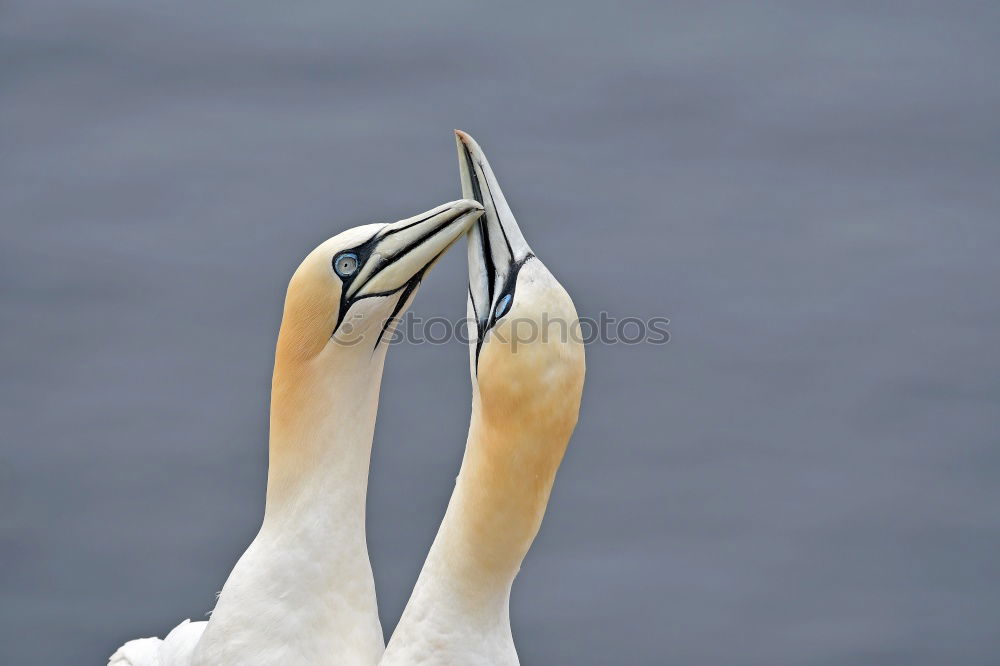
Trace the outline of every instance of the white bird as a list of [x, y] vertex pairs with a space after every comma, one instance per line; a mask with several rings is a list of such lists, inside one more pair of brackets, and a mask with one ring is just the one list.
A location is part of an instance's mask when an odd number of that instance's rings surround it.
[[477, 324], [477, 339], [470, 341], [470, 366], [473, 392], [471, 422], [463, 461], [447, 510], [406, 608], [380, 663], [384, 666], [410, 665], [513, 665], [519, 663], [510, 627], [509, 598], [512, 583], [541, 523], [558, 467], [577, 420], [585, 373], [584, 349], [576, 333], [577, 315], [570, 296], [532, 252], [523, 237], [482, 150], [470, 136], [457, 130], [463, 196], [482, 201], [487, 212], [469, 232], [469, 315]]
[[425, 273], [483, 212], [480, 203], [461, 199], [396, 223], [367, 225], [346, 231], [321, 244], [305, 258], [290, 280], [276, 348], [270, 407], [269, 462], [265, 513], [260, 531], [232, 570], [208, 622], [183, 622], [164, 639], [150, 638], [128, 642], [110, 658], [110, 666], [344, 665], [375, 665], [385, 649], [365, 535], [365, 506], [371, 449], [385, 355], [395, 320], [409, 305]]

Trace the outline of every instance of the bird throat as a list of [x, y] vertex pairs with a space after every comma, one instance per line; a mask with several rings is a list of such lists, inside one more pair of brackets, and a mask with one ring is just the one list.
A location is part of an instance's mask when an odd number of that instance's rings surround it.
[[375, 663], [384, 646], [365, 534], [365, 505], [370, 457], [384, 353], [357, 362], [372, 362], [378, 366], [340, 365], [335, 373], [321, 363], [295, 368], [276, 366], [272, 390], [270, 452], [266, 506], [262, 527], [227, 579], [203, 637], [195, 651], [195, 664], [320, 663]]

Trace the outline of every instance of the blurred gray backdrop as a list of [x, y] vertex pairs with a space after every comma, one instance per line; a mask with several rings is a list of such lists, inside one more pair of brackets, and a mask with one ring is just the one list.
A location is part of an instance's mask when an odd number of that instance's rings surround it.
[[[582, 315], [669, 316], [672, 341], [664, 346], [591, 345], [583, 416], [555, 487], [545, 524], [515, 586], [511, 615], [524, 664], [875, 665], [986, 665], [1000, 661], [1000, 494], [998, 310], [1000, 215], [1000, 5], [994, 2], [368, 3], [171, 2], [20, 0], [0, 3], [0, 433], [0, 664], [101, 664], [124, 639], [164, 633], [183, 618], [202, 618], [263, 515], [269, 378], [284, 288], [299, 259], [316, 244], [350, 225], [403, 218], [459, 195], [452, 127], [468, 129], [485, 147], [532, 245], [571, 292]], [[442, 514], [460, 460], [469, 411], [468, 357], [460, 344], [395, 347], [389, 354], [372, 466], [368, 537], [387, 637], [401, 611]], [[422, 317], [464, 315], [465, 258], [459, 249], [434, 270], [412, 309]]]

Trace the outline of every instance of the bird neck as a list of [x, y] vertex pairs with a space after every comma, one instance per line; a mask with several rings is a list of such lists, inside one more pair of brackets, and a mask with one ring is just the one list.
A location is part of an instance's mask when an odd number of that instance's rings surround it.
[[[415, 659], [424, 651], [438, 651], [457, 663], [470, 658], [469, 649], [481, 656], [488, 651], [490, 663], [516, 663], [516, 654], [510, 630], [509, 597], [512, 583], [536, 535], [545, 512], [556, 473], [572, 430], [510, 427], [501, 420], [492, 420], [481, 410], [477, 395], [463, 461], [446, 513], [404, 613], [388, 647], [383, 664], [402, 664]], [[456, 637], [454, 645], [427, 644], [426, 636], [440, 636], [439, 630]]]
[[334, 657], [342, 664], [375, 664], [384, 646], [365, 534], [365, 507], [370, 457], [385, 350], [351, 355], [340, 351], [342, 358], [315, 357], [305, 360], [282, 357], [280, 343], [272, 384], [268, 480], [264, 522], [258, 534], [237, 564], [226, 583], [196, 654], [204, 664], [323, 663]]
[[[265, 523], [283, 524], [303, 510], [329, 511], [330, 502], [359, 510], [360, 523], [352, 526], [362, 530], [371, 451], [386, 349], [382, 347], [370, 356], [367, 351], [330, 360], [322, 357], [292, 364], [276, 362], [271, 395], [268, 481]], [[327, 508], [315, 506], [314, 500], [322, 496]]]
[[509, 588], [540, 526], [567, 440], [543, 429], [511, 427], [507, 424], [489, 419], [475, 402], [464, 458], [441, 530], [449, 560], [461, 562], [460, 574], [469, 582], [487, 583], [493, 593]]

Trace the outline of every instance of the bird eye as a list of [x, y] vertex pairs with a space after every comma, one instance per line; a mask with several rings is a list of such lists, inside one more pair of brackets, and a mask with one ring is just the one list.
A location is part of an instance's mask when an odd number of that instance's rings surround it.
[[498, 319], [504, 315], [508, 309], [510, 305], [512, 298], [512, 294], [506, 294], [498, 303], [495, 312], [495, 319]]
[[359, 262], [357, 255], [350, 253], [344, 253], [335, 257], [333, 261], [333, 266], [335, 271], [340, 277], [345, 278], [354, 274], [358, 268]]

